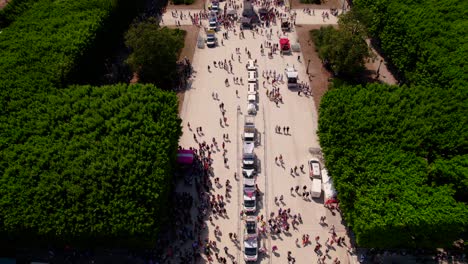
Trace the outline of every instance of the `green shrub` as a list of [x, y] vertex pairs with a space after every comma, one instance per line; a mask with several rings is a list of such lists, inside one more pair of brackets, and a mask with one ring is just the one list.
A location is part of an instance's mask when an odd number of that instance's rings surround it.
[[25, 12], [31, 8], [38, 1], [34, 0], [12, 0], [8, 2], [8, 3], [4, 8], [0, 10], [0, 28], [4, 28], [6, 27], [14, 21]]
[[450, 0], [446, 1], [428, 0], [419, 1], [385, 0], [376, 1], [372, 0], [357, 0], [353, 2], [357, 8], [370, 11], [372, 18], [368, 24], [370, 31], [374, 37], [378, 39], [385, 54], [404, 76], [407, 82], [430, 87], [434, 85], [449, 87], [454, 85], [459, 87], [467, 83], [466, 64], [467, 53], [466, 44], [466, 37], [468, 33], [468, 22], [465, 15], [468, 8], [468, 3], [464, 1]]
[[326, 164], [335, 183], [345, 218], [355, 233], [359, 245], [364, 247], [393, 248], [397, 247], [432, 248], [451, 245], [454, 240], [466, 237], [468, 230], [468, 209], [466, 197], [466, 184], [468, 177], [468, 164], [465, 159], [468, 148], [468, 93], [466, 88], [451, 89], [419, 87], [399, 87], [373, 84], [365, 86], [343, 87], [329, 91], [322, 99], [320, 108], [319, 131], [320, 142], [326, 159]]
[[169, 92], [164, 92], [151, 85], [121, 85], [99, 87], [75, 86], [47, 94], [38, 94], [34, 99], [35, 103], [26, 108], [20, 109], [3, 126], [0, 159], [0, 206], [1, 232], [17, 239], [46, 237], [52, 241], [94, 240], [111, 242], [115, 239], [126, 239], [139, 236], [142, 241], [153, 241], [167, 211], [168, 195], [171, 186], [172, 164], [175, 159], [181, 129], [177, 109], [178, 105], [176, 94]]

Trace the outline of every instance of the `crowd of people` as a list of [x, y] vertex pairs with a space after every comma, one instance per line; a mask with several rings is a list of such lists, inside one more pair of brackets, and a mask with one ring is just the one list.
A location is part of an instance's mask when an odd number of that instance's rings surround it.
[[[190, 246], [178, 244], [172, 247], [170, 252], [177, 252], [178, 259], [184, 262], [198, 261], [202, 258], [209, 263], [237, 263], [238, 259], [233, 253], [242, 249], [242, 245], [235, 232], [225, 232], [219, 221], [236, 215], [229, 211], [229, 204], [232, 198], [232, 186], [230, 177], [215, 175], [213, 165], [216, 158], [224, 161], [225, 168], [229, 170], [228, 161], [226, 154], [231, 146], [228, 134], [223, 133], [222, 141], [218, 141], [214, 136], [209, 141], [202, 127], [192, 127], [188, 121], [186, 127], [193, 135], [193, 146], [188, 148], [193, 150], [197, 157], [199, 176], [195, 178], [195, 195], [193, 199], [189, 199], [186, 193], [177, 198], [177, 211], [183, 220], [176, 221], [177, 233], [177, 239], [182, 241], [191, 240]], [[289, 18], [291, 22], [295, 22], [296, 14], [287, 13], [281, 1], [255, 0], [252, 5], [268, 9], [268, 16], [250, 31], [253, 35], [263, 39], [260, 47], [261, 53], [264, 57], [267, 49], [269, 56], [275, 56], [280, 47], [277, 41], [286, 33], [281, 30], [274, 30], [270, 25], [276, 25], [277, 18]], [[266, 218], [263, 214], [257, 217], [257, 228], [262, 238], [269, 237], [278, 237], [284, 234], [288, 235], [293, 230], [298, 231], [303, 222], [302, 215], [298, 212], [293, 213], [291, 208], [282, 208], [285, 204], [283, 194], [274, 198], [279, 211], [270, 213]], [[236, 69], [248, 59], [254, 60], [256, 65], [257, 59], [248, 46], [235, 48], [233, 52], [227, 53], [227, 58], [217, 58], [205, 66], [210, 74], [224, 74], [229, 77], [224, 82], [226, 87], [246, 85], [240, 74], [235, 73]], [[277, 104], [283, 102], [281, 92], [284, 82], [284, 73], [271, 69], [262, 69], [261, 75], [265, 92], [270, 99]], [[222, 27], [222, 41], [228, 41], [232, 39], [231, 34], [238, 35], [240, 39], [245, 39], [245, 30], [239, 29], [239, 24], [235, 17], [222, 10], [216, 17]], [[191, 19], [194, 25], [201, 25], [201, 20], [207, 20], [209, 16], [208, 11], [201, 11], [185, 14], [179, 11], [172, 11], [172, 16], [178, 20]], [[212, 99], [217, 102], [220, 113], [219, 121], [221, 129], [226, 129], [228, 124], [226, 108], [219, 93], [211, 91]], [[269, 249], [264, 242], [259, 250], [260, 254], [265, 256], [273, 254], [279, 250], [278, 245], [272, 245]], [[302, 237], [300, 246], [305, 247], [311, 244], [310, 238], [311, 234], [302, 232], [297, 241]], [[242, 9], [242, 4], [238, 4], [235, 0], [227, 0], [225, 7], [237, 10]], [[331, 238], [324, 245], [342, 244], [342, 239], [335, 236], [333, 231]], [[300, 83], [298, 93], [310, 94], [310, 88], [307, 83]], [[297, 185], [295, 192], [307, 200], [310, 194], [305, 185], [300, 193]], [[286, 126], [276, 126], [275, 132], [288, 135], [290, 128]], [[300, 171], [305, 174], [304, 164], [290, 169], [292, 173], [296, 174]], [[289, 264], [296, 261], [292, 251], [288, 251], [287, 260]], [[279, 155], [274, 161], [284, 167], [283, 156]], [[234, 167], [232, 181], [240, 181], [242, 176], [238, 177]], [[246, 218], [246, 213], [241, 210], [240, 215], [241, 221]], [[256, 185], [257, 192], [261, 193], [260, 187]], [[236, 87], [235, 94], [237, 98], [239, 93]], [[316, 244], [320, 244], [319, 238], [315, 240]], [[217, 131], [206, 131], [206, 133], [212, 133]], [[278, 39], [272, 38], [275, 33]], [[189, 213], [195, 211], [194, 216]]]

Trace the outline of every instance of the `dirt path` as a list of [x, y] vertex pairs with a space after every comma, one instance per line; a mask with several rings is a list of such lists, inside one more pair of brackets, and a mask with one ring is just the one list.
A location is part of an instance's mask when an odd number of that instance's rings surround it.
[[328, 80], [332, 75], [324, 68], [322, 63], [315, 49], [315, 46], [313, 42], [310, 38], [309, 32], [314, 29], [319, 29], [322, 25], [296, 25], [296, 30], [299, 37], [299, 41], [304, 58], [304, 62], [309, 63], [310, 59], [309, 70], [309, 78], [312, 91], [313, 97], [317, 112], [319, 108], [321, 99], [328, 89], [329, 82]]
[[193, 4], [187, 5], [175, 5], [171, 3], [170, 2], [167, 6], [167, 9], [175, 10], [180, 9], [203, 9], [205, 2], [205, 0], [195, 0]]
[[306, 8], [320, 9], [335, 8], [342, 8], [343, 3], [342, 0], [326, 0], [324, 3], [320, 4], [307, 4], [301, 3], [301, 0], [289, 0], [291, 4], [291, 8], [295, 9]]
[[[166, 26], [169, 28], [174, 28], [172, 29], [178, 28], [186, 31], [184, 46], [179, 56], [179, 61], [184, 59], [186, 56], [192, 63], [197, 43], [197, 40], [199, 32], [199, 27], [193, 26], [183, 25], [179, 27], [173, 26]], [[185, 91], [182, 91], [177, 93], [178, 98], [179, 100], [179, 104], [178, 108], [179, 112], [180, 113], [183, 103], [185, 95]]]

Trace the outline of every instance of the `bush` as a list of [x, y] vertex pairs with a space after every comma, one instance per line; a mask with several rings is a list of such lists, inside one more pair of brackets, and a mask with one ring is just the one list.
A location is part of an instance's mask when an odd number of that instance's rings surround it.
[[25, 12], [31, 8], [37, 1], [35, 0], [11, 0], [4, 8], [0, 10], [0, 28], [4, 28], [11, 24], [14, 21]]
[[105, 241], [110, 244], [114, 240], [139, 237], [140, 241], [154, 241], [161, 223], [167, 214], [168, 198], [173, 173], [172, 168], [181, 132], [180, 121], [177, 112], [177, 98], [174, 93], [164, 92], [151, 85], [121, 85], [99, 87], [75, 86], [48, 94], [40, 94], [34, 98], [35, 104], [20, 110], [6, 123], [2, 123], [2, 142], [0, 156], [0, 220], [0, 232], [16, 239], [30, 238], [33, 242], [43, 237], [53, 241], [75, 241], [79, 239], [90, 241]]

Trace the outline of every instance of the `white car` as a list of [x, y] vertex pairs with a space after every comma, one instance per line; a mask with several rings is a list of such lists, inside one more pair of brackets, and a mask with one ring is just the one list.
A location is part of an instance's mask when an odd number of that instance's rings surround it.
[[258, 250], [259, 246], [258, 239], [256, 238], [249, 238], [245, 240], [244, 241], [244, 258], [246, 262], [257, 261], [258, 257]]
[[308, 163], [309, 165], [310, 173], [310, 177], [313, 178], [321, 179], [321, 172], [320, 163], [318, 159], [316, 158], [311, 158]]
[[254, 153], [245, 153], [243, 154], [242, 165], [242, 169], [244, 177], [248, 178], [252, 178], [255, 176], [256, 170], [256, 161], [257, 163], [256, 157]]
[[256, 194], [255, 187], [249, 187], [247, 188], [245, 184], [244, 186], [244, 200], [243, 204], [244, 210], [246, 213], [252, 213], [256, 211]]

